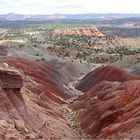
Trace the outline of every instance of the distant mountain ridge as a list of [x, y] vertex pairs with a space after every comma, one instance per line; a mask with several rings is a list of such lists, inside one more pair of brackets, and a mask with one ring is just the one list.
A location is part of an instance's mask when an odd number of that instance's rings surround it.
[[51, 20], [55, 19], [53, 20], [60, 19], [91, 19], [100, 18], [107, 19], [118, 18], [122, 18], [127, 17], [125, 18], [134, 17], [140, 17], [140, 14], [127, 14], [111, 13], [106, 13], [100, 14], [102, 13], [81, 14], [54, 14], [38, 15], [29, 15], [19, 14], [13, 13], [9, 13], [7, 14], [1, 14], [0, 17], [1, 22], [3, 20], [9, 21], [24, 20], [29, 20], [33, 21], [31, 20], [38, 21]]

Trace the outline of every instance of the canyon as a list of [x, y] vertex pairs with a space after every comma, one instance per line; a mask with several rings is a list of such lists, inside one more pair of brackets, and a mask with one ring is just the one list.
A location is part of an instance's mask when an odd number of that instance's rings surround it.
[[[91, 71], [90, 69], [86, 70], [85, 69], [80, 71], [76, 66], [54, 61], [52, 62], [47, 61], [39, 62], [21, 58], [14, 55], [8, 56], [9, 52], [5, 46], [0, 46], [0, 102], [0, 138], [3, 139], [72, 139], [83, 139], [82, 135], [77, 129], [83, 133], [85, 137], [90, 139], [95, 138], [139, 138], [140, 120], [140, 107], [139, 109], [140, 101], [140, 76], [135, 74], [130, 73], [114, 66], [97, 66]], [[71, 87], [67, 86], [71, 83], [73, 83]], [[88, 70], [90, 72], [86, 74]]]

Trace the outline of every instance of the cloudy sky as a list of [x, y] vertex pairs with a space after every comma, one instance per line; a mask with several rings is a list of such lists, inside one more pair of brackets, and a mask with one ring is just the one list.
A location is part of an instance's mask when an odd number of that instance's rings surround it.
[[96, 13], [140, 13], [140, 0], [0, 0], [0, 14], [12, 13], [27, 14], [54, 14], [58, 13], [69, 14]]

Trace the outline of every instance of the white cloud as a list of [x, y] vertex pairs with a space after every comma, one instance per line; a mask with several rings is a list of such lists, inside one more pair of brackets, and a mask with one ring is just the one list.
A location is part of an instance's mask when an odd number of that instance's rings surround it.
[[33, 14], [42, 14], [61, 13], [69, 14], [82, 13], [140, 13], [140, 0], [8, 0], [2, 1], [4, 0], [0, 0], [0, 13], [9, 13], [14, 12], [14, 13]]

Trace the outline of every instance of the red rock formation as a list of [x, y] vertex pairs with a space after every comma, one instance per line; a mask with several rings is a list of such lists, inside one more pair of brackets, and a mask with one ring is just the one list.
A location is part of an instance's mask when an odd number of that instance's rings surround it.
[[[44, 63], [31, 61], [11, 56], [7, 56], [7, 52], [4, 54], [6, 48], [2, 47], [2, 56], [0, 58], [0, 139], [10, 139], [14, 138], [21, 139], [58, 139], [77, 139], [79, 138], [68, 124], [64, 116], [62, 105], [68, 99], [72, 97], [72, 96], [63, 86], [65, 80], [61, 79], [62, 75], [46, 62]], [[130, 74], [113, 66], [99, 68], [89, 74], [80, 81], [77, 88], [86, 92], [71, 104], [72, 109], [78, 113], [78, 120], [81, 126], [85, 131], [93, 136], [93, 138], [131, 138], [139, 138], [140, 122], [140, 77], [136, 75]], [[83, 89], [82, 84], [87, 87]], [[74, 73], [75, 69], [72, 73]]]
[[18, 72], [11, 70], [5, 69], [1, 69], [0, 67], [0, 87], [3, 89], [9, 89], [7, 88], [14, 89], [21, 89], [23, 85], [21, 76], [18, 74]]
[[127, 81], [133, 79], [140, 79], [140, 77], [139, 77], [136, 75], [125, 72], [125, 71], [115, 67], [111, 66], [104, 66], [100, 67], [91, 72], [84, 77], [76, 86], [77, 89], [85, 92], [86, 91], [93, 87], [95, 85], [101, 82], [102, 81], [115, 81], [122, 82]]
[[[73, 131], [67, 123], [64, 117], [63, 118], [62, 104], [65, 103], [65, 100], [71, 97], [70, 93], [62, 86], [61, 81], [60, 75], [47, 64], [43, 64], [38, 62], [35, 62], [14, 57], [4, 56], [0, 58], [0, 81], [1, 79], [0, 86], [0, 138], [2, 139], [19, 138], [17, 139], [33, 138], [37, 139], [42, 138], [55, 139], [55, 138], [59, 139], [64, 138], [70, 139], [77, 138], [76, 134]], [[21, 84], [23, 80], [23, 85]]]
[[[94, 71], [87, 75], [84, 79], [82, 79], [82, 85], [79, 84], [80, 89], [87, 91], [70, 105], [78, 114], [78, 120], [81, 126], [87, 133], [91, 134], [93, 138], [118, 138], [116, 139], [125, 138], [133, 138], [138, 139], [139, 137], [140, 125], [140, 77], [135, 75], [130, 74], [118, 68], [107, 66], [108, 67], [103, 67], [95, 69]], [[83, 84], [83, 80], [84, 80], [85, 84], [87, 82], [89, 83], [85, 85], [89, 87], [87, 88], [82, 88]], [[87, 85], [90, 84], [89, 86]]]
[[54, 31], [54, 34], [57, 35], [76, 35], [83, 36], [81, 35], [90, 36], [98, 36], [96, 37], [101, 36], [105, 36], [96, 28], [79, 28], [75, 29], [68, 29], [62, 30], [58, 29]]

